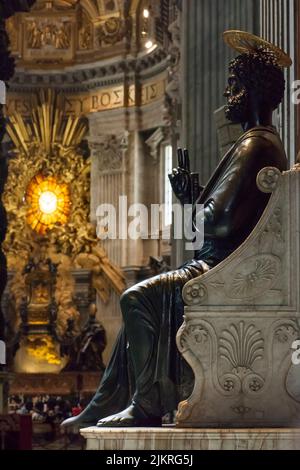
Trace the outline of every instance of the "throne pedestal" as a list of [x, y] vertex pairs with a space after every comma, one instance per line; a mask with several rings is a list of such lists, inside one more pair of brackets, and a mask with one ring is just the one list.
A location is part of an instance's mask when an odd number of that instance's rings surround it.
[[107, 451], [122, 450], [139, 450], [185, 451], [208, 450], [300, 450], [300, 430], [288, 429], [200, 429], [193, 428], [189, 429], [177, 428], [173, 427], [165, 428], [102, 428], [93, 427], [80, 430], [81, 434], [86, 440], [86, 450], [103, 450]]

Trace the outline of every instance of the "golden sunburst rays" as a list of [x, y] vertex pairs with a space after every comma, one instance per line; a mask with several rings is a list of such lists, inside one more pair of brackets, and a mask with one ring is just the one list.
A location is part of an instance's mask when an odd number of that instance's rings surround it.
[[78, 117], [71, 115], [66, 118], [65, 109], [65, 99], [63, 95], [50, 89], [41, 90], [35, 95], [31, 96], [31, 116], [27, 119], [16, 113], [8, 117], [7, 131], [16, 148], [28, 155], [30, 152], [30, 145], [34, 143], [41, 145], [46, 153], [51, 157], [54, 146], [58, 144], [64, 147], [75, 147], [80, 144], [87, 131], [87, 126], [84, 120]]
[[53, 228], [54, 225], [58, 224], [63, 225], [67, 223], [70, 214], [71, 206], [69, 188], [67, 184], [59, 183], [55, 177], [50, 176], [46, 177], [41, 174], [38, 174], [32, 179], [27, 188], [26, 195], [26, 201], [29, 207], [27, 213], [27, 222], [35, 232], [41, 235], [45, 234], [47, 230]]
[[[11, 183], [17, 179], [24, 189], [13, 187], [12, 190], [18, 190], [22, 198], [25, 197], [28, 208], [26, 220], [30, 227], [38, 233], [44, 235], [48, 229], [53, 228], [55, 224], [65, 225], [70, 215], [70, 176], [77, 167], [72, 176], [76, 177], [82, 165], [82, 156], [77, 151], [77, 147], [82, 141], [87, 131], [86, 121], [72, 115], [66, 116], [65, 109], [65, 99], [63, 95], [49, 89], [40, 91], [31, 97], [31, 111], [30, 116], [23, 116], [18, 113], [9, 116], [7, 130], [14, 145], [15, 158], [11, 160], [11, 171], [14, 167], [15, 176], [10, 178]], [[19, 167], [27, 170], [20, 181]]]

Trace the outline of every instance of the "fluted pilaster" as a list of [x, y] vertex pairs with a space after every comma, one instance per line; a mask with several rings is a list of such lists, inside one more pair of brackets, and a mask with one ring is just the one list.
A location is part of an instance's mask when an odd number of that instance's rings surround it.
[[216, 127], [213, 112], [224, 104], [223, 92], [226, 84], [228, 63], [235, 54], [223, 43], [222, 34], [226, 29], [240, 29], [255, 33], [259, 32], [258, 24], [259, 18], [259, 6], [256, 0], [186, 0], [182, 2], [183, 8], [183, 78], [182, 85], [183, 107], [183, 127], [182, 142], [189, 148], [192, 159], [192, 169], [199, 172], [202, 184], [205, 184], [215, 168], [219, 159]]
[[262, 37], [274, 43], [284, 49], [291, 57], [293, 61], [293, 65], [290, 69], [285, 69], [286, 87], [286, 92], [284, 101], [278, 112], [277, 121], [277, 127], [279, 128], [284, 145], [291, 165], [295, 162], [296, 154], [296, 116], [297, 110], [296, 106], [292, 101], [292, 85], [294, 80], [296, 80], [296, 43], [296, 22], [297, 18], [296, 15], [298, 0], [260, 0], [261, 34]]
[[[220, 158], [219, 142], [217, 136], [217, 127], [214, 112], [225, 104], [223, 94], [227, 82], [228, 70], [228, 64], [235, 54], [223, 41], [222, 34], [227, 29], [240, 29], [255, 33], [259, 33], [259, 5], [258, 0], [183, 0], [182, 5], [182, 78], [181, 82], [182, 108], [182, 121], [181, 144], [189, 149], [191, 160], [191, 170], [199, 172], [201, 184], [205, 185], [217, 165]], [[191, 258], [191, 252], [184, 252], [183, 244], [178, 242], [173, 256], [174, 264], [178, 266], [185, 259]], [[176, 158], [174, 154], [174, 165], [176, 165]], [[219, 114], [217, 120], [221, 120]]]

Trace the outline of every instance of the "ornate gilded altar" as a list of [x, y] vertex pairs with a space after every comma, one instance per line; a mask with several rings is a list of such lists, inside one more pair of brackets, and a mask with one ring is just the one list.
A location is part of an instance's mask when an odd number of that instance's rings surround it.
[[31, 258], [25, 267], [23, 273], [25, 284], [25, 295], [20, 306], [20, 312], [21, 322], [17, 336], [15, 346], [16, 352], [14, 362], [14, 370], [17, 372], [24, 372], [47, 371], [51, 372], [60, 371], [65, 364], [68, 358], [62, 359], [59, 353], [59, 345], [56, 333], [57, 305], [55, 298], [55, 294], [57, 270], [57, 266], [52, 263], [50, 259], [44, 256], [43, 246], [41, 246], [39, 251]]
[[[7, 319], [10, 336], [10, 358], [14, 363], [14, 371], [21, 373], [48, 373], [60, 372], [67, 364], [70, 358], [62, 350], [68, 326], [73, 321], [73, 336], [80, 350], [80, 336], [87, 324], [89, 305], [95, 301], [97, 292], [104, 303], [109, 300], [111, 288], [120, 294], [125, 286], [124, 277], [119, 268], [112, 264], [97, 239], [94, 226], [89, 223], [90, 162], [88, 149], [83, 139], [87, 131], [86, 121], [72, 116], [64, 116], [64, 97], [47, 89], [31, 97], [31, 116], [26, 118], [17, 112], [9, 117], [8, 132], [13, 144], [10, 154], [9, 175], [3, 198], [8, 217], [8, 231], [4, 245], [10, 273], [8, 286]], [[100, 364], [95, 363], [95, 370], [101, 370]]]

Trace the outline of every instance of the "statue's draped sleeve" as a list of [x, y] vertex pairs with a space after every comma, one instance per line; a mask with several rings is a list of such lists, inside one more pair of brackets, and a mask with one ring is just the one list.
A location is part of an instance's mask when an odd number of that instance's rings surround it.
[[205, 200], [200, 201], [204, 206], [205, 238], [227, 239], [231, 237], [235, 237], [244, 226], [248, 227], [248, 222], [253, 221], [252, 226], [258, 221], [270, 196], [261, 192], [257, 187], [256, 180], [259, 171], [266, 166], [278, 166], [276, 150], [270, 141], [262, 136], [252, 136], [242, 142], [235, 150], [225, 166], [224, 170], [215, 183], [211, 185], [210, 191], [206, 195]]

